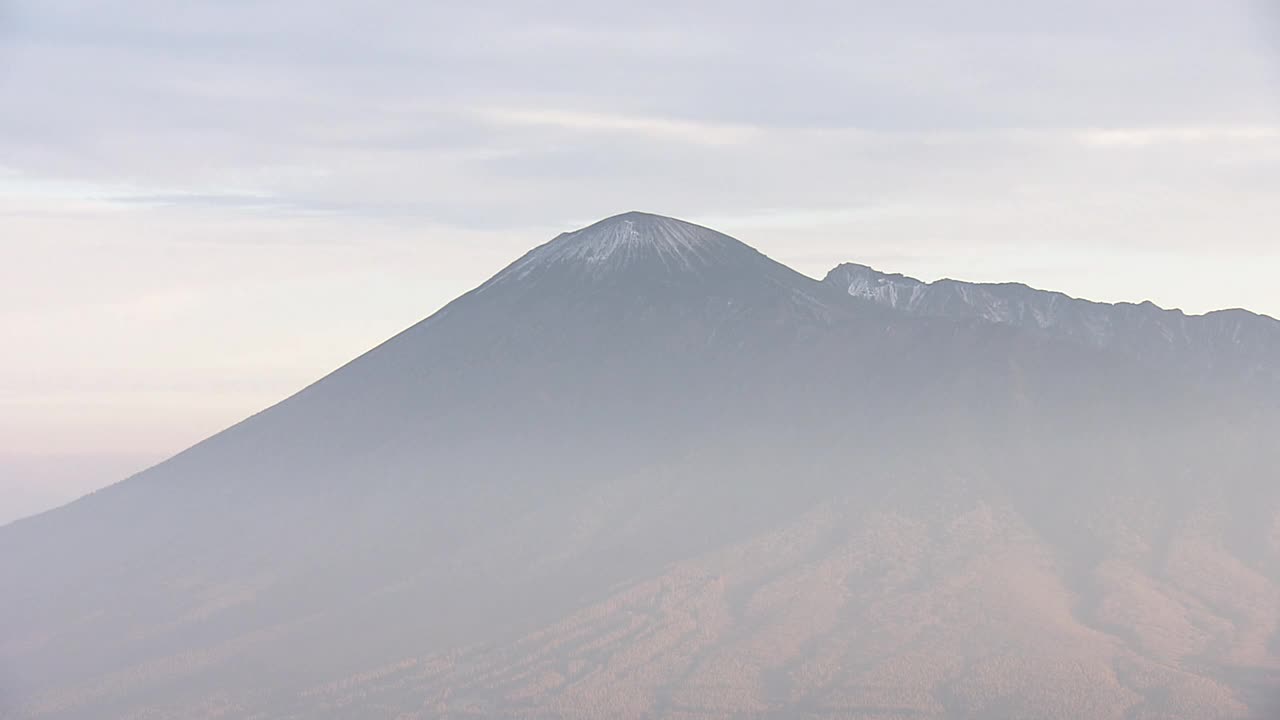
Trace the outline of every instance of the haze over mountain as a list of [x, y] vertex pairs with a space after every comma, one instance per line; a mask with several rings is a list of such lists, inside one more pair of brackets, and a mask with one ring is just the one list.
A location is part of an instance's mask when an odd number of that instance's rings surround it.
[[1017, 285], [929, 284], [848, 264], [817, 282], [718, 232], [657, 215], [630, 212], [554, 238], [438, 312], [293, 396], [139, 475], [57, 510], [0, 528], [0, 716], [17, 718], [842, 717], [879, 718], [1270, 718], [1280, 674], [1280, 322], [1240, 310], [1194, 317], [1150, 306], [1093, 304]]

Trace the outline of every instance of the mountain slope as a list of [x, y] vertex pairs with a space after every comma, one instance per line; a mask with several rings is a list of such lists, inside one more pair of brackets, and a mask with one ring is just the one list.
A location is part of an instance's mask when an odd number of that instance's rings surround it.
[[[958, 312], [925, 312], [849, 295], [849, 286], [810, 280], [721, 233], [667, 218], [631, 212], [555, 238], [439, 312], [294, 396], [142, 474], [54, 512], [1, 528], [0, 709], [18, 718], [369, 717], [1202, 717], [1244, 718], [1264, 712], [1275, 681], [1280, 593], [1279, 393], [1259, 374], [1217, 373], [1179, 344], [1156, 353], [1131, 351], [1128, 329], [1106, 344]], [[1277, 358], [1257, 350], [1261, 368]]]

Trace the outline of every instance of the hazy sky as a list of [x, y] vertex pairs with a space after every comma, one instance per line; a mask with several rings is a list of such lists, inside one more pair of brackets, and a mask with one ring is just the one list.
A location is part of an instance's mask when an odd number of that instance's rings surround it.
[[1018, 280], [1100, 300], [1144, 300], [1197, 312], [1236, 305], [1280, 316], [1280, 28], [1273, 3], [1218, 0], [1120, 0], [919, 2], [401, 2], [0, 0], [0, 463], [0, 494], [14, 514], [18, 487], [63, 493], [115, 479], [129, 467], [165, 456], [283, 397], [422, 317], [560, 231], [635, 208], [715, 226], [814, 276], [847, 259], [933, 279]]

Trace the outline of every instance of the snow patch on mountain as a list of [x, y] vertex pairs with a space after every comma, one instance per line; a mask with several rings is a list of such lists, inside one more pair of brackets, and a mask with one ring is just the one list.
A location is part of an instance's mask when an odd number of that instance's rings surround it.
[[1280, 321], [1245, 311], [1222, 311], [1198, 316], [1159, 307], [1151, 302], [1110, 304], [1075, 298], [1059, 292], [1039, 290], [1020, 283], [970, 283], [947, 279], [927, 283], [905, 275], [883, 273], [862, 264], [846, 263], [832, 270], [823, 281], [854, 296], [913, 315], [976, 319], [1065, 338], [1099, 347], [1123, 346], [1141, 354], [1179, 350], [1185, 355], [1205, 354], [1205, 365], [1216, 366], [1221, 362], [1214, 357], [1226, 346], [1238, 346], [1248, 359], [1243, 366], [1250, 369], [1262, 366], [1274, 367], [1274, 354], [1280, 347]]
[[644, 267], [653, 271], [671, 274], [696, 273], [707, 267], [732, 263], [735, 258], [747, 255], [758, 256], [757, 252], [735, 239], [704, 227], [667, 217], [639, 212], [628, 212], [601, 221], [577, 231], [562, 234], [550, 242], [535, 249], [494, 278], [495, 281], [522, 280], [542, 270], [554, 268], [572, 268], [576, 274], [592, 277], [602, 277], [627, 268]]

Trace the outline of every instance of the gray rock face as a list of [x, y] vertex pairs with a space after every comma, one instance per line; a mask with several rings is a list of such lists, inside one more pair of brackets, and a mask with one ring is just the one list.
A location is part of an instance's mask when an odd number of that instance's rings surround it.
[[0, 527], [0, 718], [563, 718], [567, 717], [1214, 718], [1269, 718], [1280, 648], [1280, 415], [1275, 322], [1239, 311], [1192, 318], [1146, 306], [1104, 306], [1020, 287], [920, 282], [846, 265], [819, 283], [723, 234], [668, 218], [631, 212], [555, 238], [438, 312], [298, 393], [145, 472], [55, 511]]

